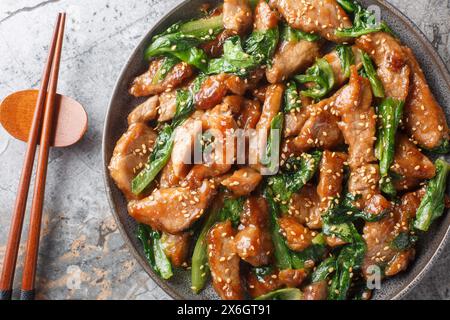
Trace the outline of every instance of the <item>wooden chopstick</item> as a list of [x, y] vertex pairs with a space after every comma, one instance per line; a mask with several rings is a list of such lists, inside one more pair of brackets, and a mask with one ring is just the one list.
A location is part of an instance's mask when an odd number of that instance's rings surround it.
[[57, 20], [50, 47], [46, 64], [44, 69], [39, 92], [28, 139], [24, 162], [19, 183], [18, 190], [13, 212], [10, 230], [5, 253], [2, 271], [0, 278], [0, 300], [10, 300], [12, 295], [12, 290], [16, 265], [20, 242], [21, 235], [29, 188], [37, 144], [39, 138], [43, 113], [44, 113], [44, 103], [46, 99], [47, 89], [59, 32], [60, 30], [61, 19], [62, 15], [58, 14]]
[[21, 300], [34, 300], [35, 292], [35, 279], [39, 246], [40, 235], [42, 216], [45, 194], [45, 186], [47, 171], [49, 153], [54, 124], [55, 102], [58, 79], [61, 54], [64, 35], [66, 13], [62, 13], [57, 40], [55, 55], [53, 59], [53, 63], [49, 86], [46, 99], [43, 125], [41, 135], [36, 176], [30, 219], [30, 225], [28, 234], [24, 266], [22, 278]]

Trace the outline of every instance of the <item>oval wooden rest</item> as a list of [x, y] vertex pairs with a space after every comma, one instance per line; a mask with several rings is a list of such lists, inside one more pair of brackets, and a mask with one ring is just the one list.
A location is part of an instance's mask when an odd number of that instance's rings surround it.
[[[32, 121], [39, 90], [22, 90], [14, 93], [6, 97], [2, 102], [0, 106], [0, 122], [7, 132], [15, 138], [25, 142], [27, 141]], [[57, 147], [66, 147], [74, 144], [80, 140], [86, 132], [88, 123], [87, 115], [82, 105], [73, 99], [63, 95], [57, 94], [55, 104], [55, 117], [57, 121], [54, 134], [52, 140], [52, 146]]]

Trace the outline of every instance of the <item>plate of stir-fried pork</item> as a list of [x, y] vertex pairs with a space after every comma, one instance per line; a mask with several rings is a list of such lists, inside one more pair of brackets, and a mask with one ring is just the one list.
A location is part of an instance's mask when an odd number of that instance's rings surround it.
[[327, 300], [400, 298], [414, 286], [430, 268], [446, 241], [450, 220], [447, 214], [450, 140], [446, 115], [450, 105], [450, 77], [441, 60], [416, 27], [392, 7], [375, 1], [333, 0], [228, 0], [207, 2], [197, 0], [184, 2], [152, 29], [135, 51], [124, 69], [115, 90], [105, 124], [104, 147], [106, 183], [111, 205], [121, 230], [135, 256], [156, 282], [173, 297], [190, 299]]

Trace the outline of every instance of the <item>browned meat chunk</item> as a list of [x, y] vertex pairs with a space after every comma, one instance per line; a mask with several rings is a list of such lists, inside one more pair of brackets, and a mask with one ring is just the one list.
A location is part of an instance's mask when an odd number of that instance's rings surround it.
[[115, 146], [109, 166], [110, 175], [118, 187], [124, 194], [128, 200], [140, 198], [131, 192], [131, 183], [134, 178], [147, 162], [157, 136], [153, 129], [142, 123], [137, 123], [130, 126], [125, 134], [124, 133]]
[[320, 168], [320, 177], [319, 182], [317, 188], [317, 193], [320, 199], [320, 206], [323, 213], [328, 208], [331, 201], [336, 197], [340, 196], [342, 192], [344, 175], [344, 165], [347, 159], [347, 154], [339, 152], [324, 151], [322, 157]]
[[258, 100], [245, 100], [244, 105], [238, 118], [237, 121], [239, 128], [246, 129], [254, 129], [256, 126], [260, 118], [261, 114], [261, 106]]
[[278, 10], [284, 17], [291, 27], [310, 33], [315, 33], [320, 35], [330, 41], [335, 42], [346, 42], [350, 39], [338, 37], [335, 34], [336, 30], [340, 28], [348, 28], [352, 26], [351, 22], [345, 11], [339, 6], [335, 0], [325, 0], [319, 1], [305, 0], [301, 1], [295, 0], [271, 0], [270, 5]]
[[306, 270], [302, 269], [287, 269], [285, 270], [280, 270], [278, 276], [278, 278], [281, 284], [287, 287], [292, 288], [299, 287], [307, 276]]
[[261, 296], [277, 289], [283, 287], [278, 278], [278, 271], [274, 271], [274, 272], [259, 279], [253, 272], [249, 272], [246, 278], [247, 288], [248, 292], [252, 298], [255, 298]]
[[320, 208], [320, 200], [315, 187], [311, 185], [306, 185], [297, 193], [293, 194], [289, 202], [288, 213], [291, 216], [295, 217], [301, 224], [305, 224], [311, 229], [320, 229], [322, 226], [322, 222]]
[[166, 92], [162, 93], [159, 97], [159, 109], [158, 111], [159, 115], [158, 120], [159, 122], [163, 122], [171, 120], [175, 116], [176, 110], [176, 91], [169, 91], [171, 92]]
[[244, 196], [250, 194], [258, 186], [262, 179], [262, 177], [260, 173], [250, 168], [246, 167], [238, 170], [234, 172], [231, 176], [222, 181], [221, 185], [223, 185], [233, 192], [236, 196]]
[[[342, 68], [342, 63], [336, 50], [334, 50], [327, 54], [323, 57], [330, 65], [333, 71], [335, 79], [335, 86], [340, 87], [348, 80], [348, 76], [344, 72]], [[354, 64], [359, 70], [362, 64], [361, 61], [361, 55], [360, 51], [356, 46], [352, 46], [353, 54], [355, 58]]]
[[249, 197], [244, 204], [244, 209], [241, 215], [241, 224], [239, 228], [240, 230], [235, 238], [236, 248], [237, 254], [245, 261], [254, 266], [258, 266], [267, 265], [270, 261], [273, 250], [273, 246], [269, 230], [269, 217], [268, 208], [264, 198]]
[[216, 193], [215, 185], [206, 179], [198, 189], [192, 189], [188, 187], [178, 187], [156, 190], [149, 196], [141, 200], [128, 202], [128, 211], [131, 216], [138, 221], [145, 224], [150, 225], [153, 229], [170, 233], [176, 234], [186, 230], [196, 221], [201, 217]]
[[160, 178], [159, 181], [159, 188], [163, 188], [161, 189], [168, 188], [178, 186], [181, 180], [180, 177], [176, 176], [174, 172], [174, 165], [171, 159], [169, 159], [168, 163], [164, 167], [161, 172]]
[[429, 158], [422, 154], [415, 144], [408, 139], [408, 137], [402, 134], [398, 134], [396, 140], [396, 146], [394, 162], [390, 170], [403, 177], [398, 180], [395, 178], [394, 183], [397, 189], [402, 190], [410, 189], [418, 186], [423, 180], [430, 179], [435, 176], [435, 167]]
[[276, 52], [271, 65], [266, 72], [266, 78], [272, 84], [284, 81], [293, 75], [302, 72], [314, 63], [315, 59], [320, 55], [320, 47], [318, 42], [312, 42], [304, 40], [299, 40], [301, 41], [282, 42]]
[[[415, 192], [406, 194], [402, 198], [400, 204], [395, 206], [387, 216], [378, 222], [367, 222], [363, 231], [363, 237], [367, 245], [367, 250], [363, 265], [363, 272], [366, 276], [370, 273], [368, 269], [370, 265], [377, 265], [385, 269], [385, 276], [391, 276], [403, 270], [405, 270], [409, 262], [414, 257], [414, 248], [409, 248], [403, 251], [399, 251], [391, 245], [392, 241], [401, 233], [409, 233], [410, 220], [414, 217], [424, 192]], [[380, 207], [377, 211], [383, 211]], [[385, 207], [384, 203], [382, 206]]]
[[225, 29], [217, 35], [215, 39], [200, 45], [200, 48], [204, 50], [207, 55], [211, 58], [216, 58], [220, 57], [223, 53], [223, 46], [226, 40], [230, 37], [234, 35], [235, 35], [233, 31]]
[[407, 58], [403, 51], [400, 43], [392, 36], [384, 32], [379, 32], [362, 36], [356, 40], [357, 46], [368, 53], [374, 61], [377, 67], [377, 73], [384, 87], [386, 96], [400, 100], [405, 101], [408, 95], [410, 80], [410, 68], [407, 63]]
[[208, 248], [208, 260], [213, 281], [213, 285], [216, 291], [223, 300], [239, 300], [244, 299], [244, 291], [240, 277], [240, 258], [236, 253], [234, 239], [235, 231], [232, 226], [230, 221], [217, 223], [210, 231], [207, 238]]
[[187, 266], [187, 260], [189, 251], [190, 241], [190, 234], [187, 232], [175, 235], [163, 232], [161, 237], [161, 241], [163, 250], [166, 255], [170, 260], [173, 266], [178, 267]]
[[304, 290], [303, 292], [304, 296], [304, 300], [325, 300], [327, 299], [328, 291], [328, 286], [327, 281], [320, 281], [307, 286]]
[[221, 103], [226, 94], [228, 90], [224, 82], [226, 76], [221, 74], [222, 75], [212, 76], [207, 78], [202, 84], [200, 89], [195, 96], [196, 106], [199, 109], [204, 109], [202, 110], [210, 109]]
[[311, 231], [300, 223], [294, 218], [289, 216], [279, 217], [278, 221], [281, 230], [281, 234], [285, 237], [286, 243], [291, 250], [296, 251], [302, 251], [310, 246], [312, 243], [313, 236]]
[[130, 90], [130, 94], [136, 97], [148, 96], [162, 93], [163, 92], [177, 88], [186, 80], [190, 78], [193, 74], [193, 68], [185, 62], [181, 62], [173, 67], [162, 81], [159, 82], [154, 79], [158, 72], [163, 60], [159, 58], [158, 60], [154, 60], [150, 63], [150, 67], [148, 71], [135, 79]]
[[288, 137], [297, 136], [301, 131], [305, 123], [308, 119], [310, 115], [309, 111], [310, 107], [302, 107], [299, 111], [295, 111], [291, 112], [285, 114], [284, 125], [284, 137]]
[[159, 96], [152, 96], [143, 103], [137, 106], [128, 116], [128, 125], [135, 123], [142, 122], [146, 122], [152, 120], [156, 118], [158, 112], [159, 100]]
[[277, 14], [270, 8], [266, 1], [260, 0], [255, 9], [255, 18], [254, 29], [260, 31], [264, 31], [272, 29], [277, 27], [279, 19]]
[[405, 127], [409, 135], [423, 147], [429, 149], [433, 149], [439, 147], [444, 141], [449, 139], [449, 128], [443, 110], [434, 97], [428, 85], [425, 77], [411, 49], [403, 47], [403, 51], [407, 57], [407, 61], [411, 69], [412, 76], [409, 95], [405, 105], [404, 116]]
[[250, 29], [253, 21], [252, 12], [250, 5], [248, 0], [224, 0], [223, 11], [223, 21], [225, 29], [233, 31], [238, 34], [243, 34]]
[[353, 194], [362, 196], [360, 200], [358, 200], [359, 205], [362, 209], [365, 206], [366, 202], [370, 200], [373, 196], [379, 193], [379, 181], [380, 179], [379, 168], [377, 164], [364, 164], [360, 166], [355, 168], [351, 168], [351, 171], [348, 183], [348, 190]]

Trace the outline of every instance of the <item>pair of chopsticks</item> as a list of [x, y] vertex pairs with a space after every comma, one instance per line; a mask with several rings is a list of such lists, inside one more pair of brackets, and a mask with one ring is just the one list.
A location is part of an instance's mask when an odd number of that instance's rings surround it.
[[54, 122], [55, 99], [63, 40], [66, 14], [61, 12], [58, 16], [48, 55], [48, 59], [45, 65], [28, 140], [27, 147], [12, 218], [11, 226], [6, 248], [0, 282], [0, 300], [11, 300], [15, 271], [28, 195], [37, 145], [40, 144], [33, 197], [30, 218], [30, 222], [23, 270], [21, 291], [20, 296], [21, 300], [33, 300], [35, 292], [35, 280], [41, 225], [49, 151], [51, 144]]

